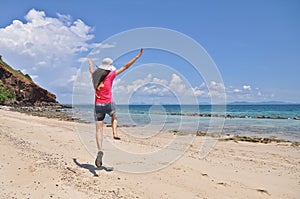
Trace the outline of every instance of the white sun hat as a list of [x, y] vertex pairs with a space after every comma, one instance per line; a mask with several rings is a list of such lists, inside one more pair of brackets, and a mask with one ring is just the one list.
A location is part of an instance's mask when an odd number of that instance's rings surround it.
[[113, 71], [117, 69], [113, 66], [113, 60], [110, 58], [104, 58], [102, 61], [101, 65], [100, 65], [97, 67], [105, 70]]

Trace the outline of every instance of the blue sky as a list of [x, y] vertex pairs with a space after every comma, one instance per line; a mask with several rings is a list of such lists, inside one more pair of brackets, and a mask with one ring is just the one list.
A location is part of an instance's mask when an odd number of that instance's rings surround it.
[[[175, 82], [183, 90], [192, 92], [200, 102], [209, 101], [212, 93], [206, 88], [225, 88], [227, 96], [227, 101], [275, 101], [300, 102], [300, 82], [299, 78], [300, 70], [300, 2], [296, 0], [237, 1], [204, 1], [200, 0], [188, 1], [175, 1], [165, 0], [139, 1], [135, 0], [129, 1], [70, 1], [62, 0], [28, 1], [4, 0], [1, 4], [2, 11], [0, 15], [0, 53], [5, 61], [14, 67], [30, 74], [38, 84], [56, 94], [61, 103], [71, 103], [74, 82], [78, 73], [82, 72], [83, 60], [95, 47], [101, 46], [102, 42], [113, 35], [135, 28], [152, 27], [161, 27], [177, 31], [184, 34], [197, 42], [206, 50], [217, 66], [223, 79], [223, 85], [219, 82], [204, 82], [188, 64], [167, 52], [160, 52], [156, 50], [146, 49], [142, 58], [138, 61], [137, 65], [155, 63], [167, 64], [170, 70], [161, 76], [157, 76], [150, 70], [136, 70], [137, 74], [131, 72], [135, 79], [129, 78], [119, 78], [114, 88], [114, 95], [116, 102], [125, 103], [126, 99], [120, 100], [125, 96], [124, 92], [133, 88], [134, 92], [129, 101], [137, 103], [141, 102], [172, 103], [177, 101], [171, 93]], [[138, 52], [134, 51], [115, 60], [116, 68], [120, 66]], [[177, 95], [189, 96], [186, 92]]]

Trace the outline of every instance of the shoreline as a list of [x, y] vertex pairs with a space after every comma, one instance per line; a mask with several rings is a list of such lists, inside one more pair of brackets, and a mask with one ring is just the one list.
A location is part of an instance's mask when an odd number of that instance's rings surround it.
[[[74, 117], [72, 113], [66, 110], [72, 110], [72, 106], [66, 105], [59, 105], [55, 106], [0, 106], [0, 110], [4, 110], [13, 111], [29, 115], [47, 118], [54, 119], [58, 119], [64, 121], [68, 121], [82, 123], [90, 124], [91, 122], [85, 120], [80, 118]], [[230, 134], [226, 133], [226, 134], [219, 133], [219, 141], [226, 141], [231, 140], [235, 141], [258, 142], [256, 143], [284, 142], [288, 142], [296, 146], [300, 145], [300, 142], [291, 139], [287, 139], [279, 138], [275, 136], [269, 136], [261, 137], [253, 135], [235, 134]], [[169, 129], [171, 130], [167, 131], [178, 135], [185, 134], [192, 134], [189, 132], [183, 132], [176, 130]], [[210, 135], [205, 132], [199, 131], [195, 132], [196, 136], [210, 136], [214, 137], [215, 135], [212, 134]], [[118, 128], [138, 127], [136, 125], [126, 124], [118, 124]], [[107, 127], [111, 127], [111, 123], [103, 123]], [[182, 116], [189, 116], [191, 115], [185, 114]], [[239, 118], [243, 118], [245, 117], [237, 117]], [[251, 119], [256, 119], [254, 118], [248, 118]], [[209, 117], [214, 117], [213, 115]], [[262, 119], [264, 118], [259, 118]]]
[[[94, 136], [94, 125], [85, 123], [33, 116], [22, 113], [0, 109], [0, 156], [2, 160], [0, 164], [1, 184], [0, 196], [4, 198], [68, 198], [76, 196], [78, 198], [122, 198], [126, 199], [135, 198], [297, 198], [300, 190], [299, 178], [300, 168], [300, 146], [293, 146], [289, 143], [279, 143], [273, 142], [265, 144], [229, 140], [225, 142], [219, 140], [209, 154], [203, 159], [199, 159], [199, 149], [206, 138], [202, 136], [196, 136], [194, 141], [178, 160], [166, 166], [164, 162], [159, 163], [164, 167], [158, 171], [139, 174], [133, 174], [116, 170], [112, 171], [94, 168], [94, 155], [89, 152], [80, 139], [75, 127], [78, 125]], [[106, 142], [112, 142], [127, 150], [132, 150], [137, 152], [162, 149], [174, 138], [183, 135], [174, 135], [170, 132], [160, 134], [152, 138], [141, 139], [125, 133], [134, 127], [120, 127], [121, 141], [114, 141], [111, 137], [111, 131], [110, 127], [104, 127], [104, 138]], [[117, 163], [113, 166], [117, 169], [119, 165], [130, 164], [133, 168], [138, 162], [124, 162], [120, 159], [109, 155], [110, 149], [104, 147], [104, 165], [109, 158], [116, 158]], [[96, 143], [89, 143], [92, 147]], [[177, 146], [171, 150], [178, 150]], [[190, 136], [185, 135], [181, 138]]]
[[[8, 106], [0, 105], [0, 109], [11, 110], [25, 113], [38, 116], [52, 118], [58, 118], [62, 120], [68, 121], [89, 122], [84, 120], [80, 118], [73, 117], [73, 114], [69, 113], [64, 110], [73, 110], [73, 107], [70, 105], [57, 104], [59, 105], [30, 106]], [[194, 113], [190, 112], [184, 113], [170, 112], [165, 114], [165, 115], [177, 116], [200, 117], [208, 118], [211, 117], [218, 117], [228, 119], [259, 119], [282, 120], [300, 120], [300, 116], [290, 117], [284, 117], [279, 115], [277, 116], [257, 115], [252, 116], [248, 115], [233, 115], [229, 114], [223, 115], [211, 113]], [[134, 114], [145, 114], [145, 111], [141, 111], [139, 112], [134, 112]], [[160, 115], [164, 115], [164, 114], [156, 113], [156, 114]], [[49, 114], [51, 115], [47, 115], [47, 112], [51, 113]]]

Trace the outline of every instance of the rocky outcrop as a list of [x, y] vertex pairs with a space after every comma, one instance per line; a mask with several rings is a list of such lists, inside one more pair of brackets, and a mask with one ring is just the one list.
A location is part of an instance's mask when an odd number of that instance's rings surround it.
[[56, 100], [56, 96], [53, 94], [42, 88], [33, 82], [29, 76], [30, 75], [25, 75], [21, 72], [15, 70], [8, 65], [0, 58], [0, 86], [2, 91], [6, 93], [10, 97], [6, 97], [2, 94], [2, 99], [0, 102], [0, 104], [5, 105], [14, 105], [29, 106], [36, 105], [34, 106], [45, 105], [55, 105], [59, 103]]

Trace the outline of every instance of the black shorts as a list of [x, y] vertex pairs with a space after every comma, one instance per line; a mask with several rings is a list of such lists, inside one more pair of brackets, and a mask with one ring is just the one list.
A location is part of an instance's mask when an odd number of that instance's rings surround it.
[[112, 101], [111, 103], [105, 104], [95, 104], [94, 114], [95, 120], [96, 121], [103, 121], [105, 117], [106, 113], [107, 114], [112, 117], [116, 112], [115, 104]]

